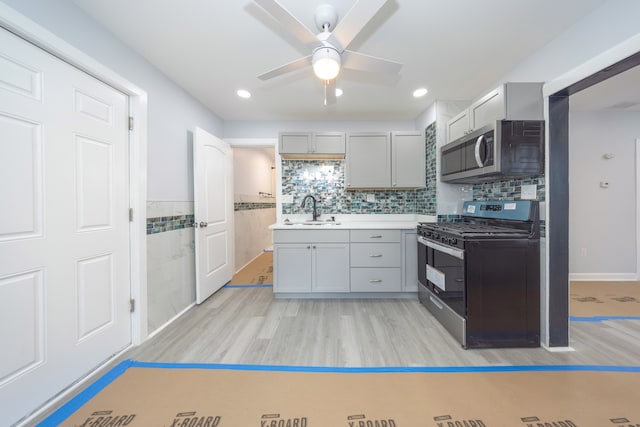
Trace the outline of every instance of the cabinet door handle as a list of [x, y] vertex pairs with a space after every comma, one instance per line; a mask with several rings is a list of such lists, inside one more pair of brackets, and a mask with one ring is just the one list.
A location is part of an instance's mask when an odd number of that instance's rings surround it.
[[369, 282], [372, 283], [380, 283], [383, 281], [380, 279], [370, 279]]
[[371, 235], [370, 238], [382, 238], [382, 235]]
[[308, 244], [307, 249], [310, 249], [312, 247], [309, 245]]
[[316, 245], [313, 245], [312, 248], [315, 249], [316, 249]]
[[379, 258], [383, 256], [382, 254], [370, 254], [369, 257], [374, 258]]

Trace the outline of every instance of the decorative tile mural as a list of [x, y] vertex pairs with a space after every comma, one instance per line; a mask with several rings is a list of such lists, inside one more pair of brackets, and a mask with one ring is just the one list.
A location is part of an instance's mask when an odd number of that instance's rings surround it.
[[[345, 189], [345, 171], [346, 163], [341, 160], [282, 160], [282, 195], [293, 195], [293, 204], [283, 204], [283, 214], [302, 214], [310, 212], [311, 207], [301, 208], [301, 202], [306, 195], [313, 195], [318, 201], [318, 209], [323, 215], [340, 214], [413, 214], [436, 215], [435, 172], [435, 123], [426, 128], [427, 188], [420, 189], [389, 190], [349, 190]], [[366, 201], [372, 196], [375, 201]]]

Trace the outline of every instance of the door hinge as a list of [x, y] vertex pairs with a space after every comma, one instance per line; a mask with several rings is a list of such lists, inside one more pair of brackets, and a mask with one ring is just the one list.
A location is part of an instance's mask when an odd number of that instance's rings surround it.
[[128, 120], [128, 122], [129, 130], [132, 131], [134, 126], [134, 118], [130, 116]]
[[130, 311], [132, 314], [135, 310], [135, 299], [130, 299]]
[[133, 208], [129, 208], [129, 221], [132, 222], [133, 222]]

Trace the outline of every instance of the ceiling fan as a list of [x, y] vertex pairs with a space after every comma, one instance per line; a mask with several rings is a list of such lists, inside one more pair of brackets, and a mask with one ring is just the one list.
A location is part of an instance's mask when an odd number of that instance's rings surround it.
[[324, 82], [325, 93], [324, 101], [325, 105], [335, 102], [335, 80], [340, 71], [341, 67], [370, 72], [393, 74], [398, 73], [403, 64], [346, 49], [356, 36], [384, 5], [389, 0], [358, 0], [342, 19], [338, 26], [338, 17], [335, 9], [331, 4], [320, 5], [315, 12], [315, 23], [321, 32], [317, 35], [313, 32], [275, 0], [255, 0], [256, 3], [272, 16], [301, 42], [311, 50], [311, 54], [257, 76], [262, 80], [268, 80], [305, 67], [312, 66], [315, 74]]

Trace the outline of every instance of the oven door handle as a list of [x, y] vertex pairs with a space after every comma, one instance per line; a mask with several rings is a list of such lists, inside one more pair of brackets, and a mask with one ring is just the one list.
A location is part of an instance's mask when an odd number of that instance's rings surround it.
[[420, 236], [417, 240], [422, 244], [426, 246], [454, 257], [463, 260], [464, 258], [464, 251], [459, 249], [451, 248], [434, 242], [426, 239]]

